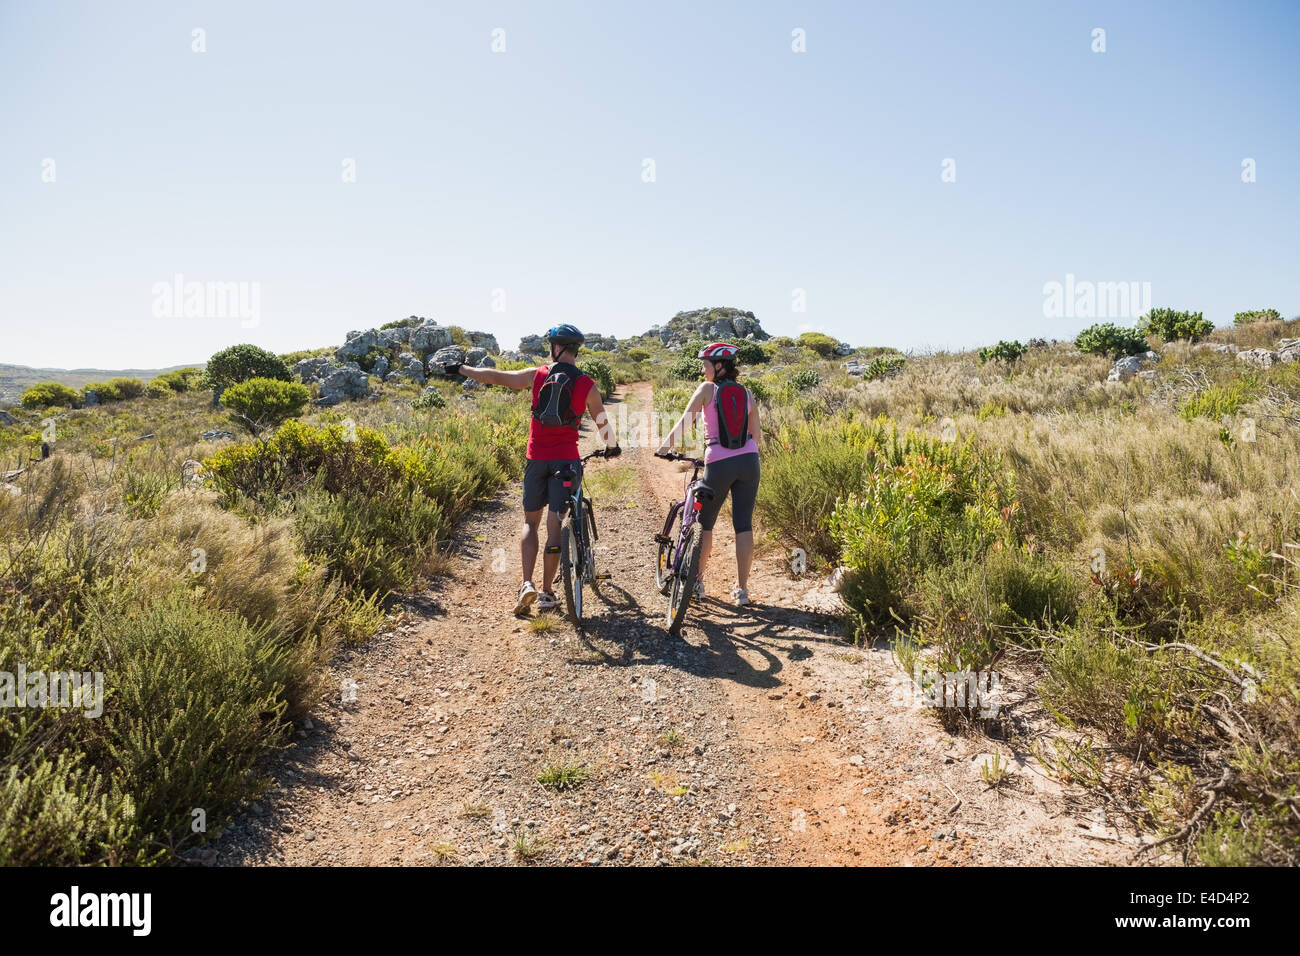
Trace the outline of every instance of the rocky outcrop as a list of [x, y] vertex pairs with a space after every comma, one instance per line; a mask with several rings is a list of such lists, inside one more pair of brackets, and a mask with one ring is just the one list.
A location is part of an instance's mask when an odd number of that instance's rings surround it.
[[1107, 382], [1122, 382], [1130, 380], [1143, 370], [1145, 365], [1160, 362], [1161, 356], [1152, 350], [1135, 355], [1125, 356], [1114, 363], [1107, 377]]
[[468, 332], [467, 334], [474, 348], [482, 348], [485, 353], [499, 353], [500, 349], [495, 336], [489, 333], [481, 332]]
[[449, 329], [438, 326], [436, 322], [426, 318], [420, 326], [410, 330], [408, 344], [413, 351], [424, 353], [448, 346], [452, 344], [452, 337]]
[[17, 423], [17, 419], [3, 409], [0, 409], [0, 426], [12, 425]]
[[342, 367], [332, 369], [326, 374], [321, 382], [321, 395], [316, 404], [324, 406], [333, 406], [345, 400], [363, 398], [369, 391], [369, 375], [355, 363], [348, 363]]
[[427, 367], [429, 375], [444, 375], [442, 364], [466, 363], [466, 352], [458, 346], [449, 346], [439, 350], [429, 358]]
[[539, 335], [528, 335], [520, 339], [519, 352], [528, 355], [545, 355], [547, 352], [547, 345], [543, 337]]
[[1289, 363], [1295, 361], [1300, 361], [1300, 339], [1281, 339], [1276, 345], [1276, 349], [1280, 361], [1284, 363]]
[[305, 383], [319, 381], [327, 370], [334, 367], [334, 363], [327, 357], [314, 357], [301, 360], [293, 366], [292, 373]]
[[1266, 348], [1253, 348], [1237, 352], [1237, 359], [1262, 368], [1269, 368], [1281, 361], [1278, 351]]
[[657, 335], [663, 345], [671, 349], [679, 349], [692, 340], [705, 338], [716, 341], [729, 341], [739, 339], [762, 341], [771, 338], [762, 328], [752, 313], [729, 307], [717, 307], [679, 312], [666, 325], [653, 328], [649, 334]]

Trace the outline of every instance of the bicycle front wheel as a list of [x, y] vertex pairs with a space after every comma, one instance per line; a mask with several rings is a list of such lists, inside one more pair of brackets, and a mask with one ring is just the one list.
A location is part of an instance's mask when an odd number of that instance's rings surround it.
[[699, 523], [692, 525], [686, 533], [684, 543], [682, 563], [672, 578], [670, 599], [668, 613], [668, 631], [674, 637], [679, 636], [689, 603], [694, 593], [696, 579], [698, 575], [702, 544], [702, 538]]
[[655, 583], [661, 595], [668, 596], [672, 585], [673, 577], [671, 563], [676, 551], [676, 519], [675, 516], [664, 536], [668, 540], [659, 542], [655, 574]]
[[561, 536], [561, 574], [563, 581], [567, 610], [571, 619], [576, 623], [581, 620], [582, 610], [582, 566], [580, 542], [571, 521], [567, 521], [562, 529]]
[[596, 580], [595, 557], [594, 550], [595, 528], [592, 503], [589, 498], [584, 501], [583, 516], [583, 536], [584, 570], [583, 577], [585, 582], [594, 588]]

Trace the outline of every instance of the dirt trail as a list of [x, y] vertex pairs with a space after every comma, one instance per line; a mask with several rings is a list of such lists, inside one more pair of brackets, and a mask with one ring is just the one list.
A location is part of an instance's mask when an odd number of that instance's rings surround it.
[[[657, 460], [644, 445], [590, 469], [627, 469], [609, 496], [594, 495], [599, 528], [597, 567], [613, 575], [588, 602], [582, 631], [553, 614], [547, 631], [510, 615], [519, 574], [517, 485], [471, 516], [458, 536], [450, 571], [433, 589], [409, 601], [406, 621], [332, 663], [333, 686], [357, 682], [356, 704], [333, 695], [298, 733], [295, 746], [271, 768], [275, 784], [196, 860], [210, 864], [631, 863], [963, 865], [1126, 862], [1136, 841], [1101, 816], [1085, 816], [1077, 800], [1023, 759], [983, 738], [950, 736], [931, 715], [903, 703], [906, 681], [881, 649], [855, 649], [838, 641], [839, 622], [821, 609], [834, 597], [788, 574], [784, 553], [760, 550], [749, 592], [757, 603], [742, 610], [728, 601], [735, 568], [728, 512], [720, 519], [707, 584], [712, 597], [691, 609], [680, 640], [663, 630], [664, 600], [653, 585], [654, 535], [683, 481], [682, 467]], [[995, 790], [982, 782], [979, 769], [994, 746], [1012, 761], [1008, 782]], [[557, 792], [538, 783], [539, 774], [569, 766], [588, 774], [575, 788]], [[621, 397], [632, 407], [650, 408], [649, 384], [641, 383]]]

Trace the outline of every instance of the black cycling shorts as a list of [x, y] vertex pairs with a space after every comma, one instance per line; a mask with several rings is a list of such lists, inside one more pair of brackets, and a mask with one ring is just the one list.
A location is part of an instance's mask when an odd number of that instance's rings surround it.
[[[564, 513], [569, 494], [578, 494], [583, 468], [577, 459], [564, 460], [527, 460], [523, 480], [523, 507], [525, 512], [534, 512], [548, 505], [553, 512]], [[572, 489], [566, 489], [561, 479], [555, 477], [555, 472], [566, 465], [573, 465], [575, 477]]]
[[704, 530], [712, 530], [729, 490], [732, 497], [732, 512], [733, 528], [736, 533], [750, 532], [753, 528], [753, 516], [757, 494], [760, 473], [758, 453], [754, 452], [707, 463], [702, 480], [715, 491], [713, 501], [703, 501], [699, 519]]

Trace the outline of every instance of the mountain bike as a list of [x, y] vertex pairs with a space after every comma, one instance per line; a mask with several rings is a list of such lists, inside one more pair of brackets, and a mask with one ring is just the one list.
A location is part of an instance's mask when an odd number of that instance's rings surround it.
[[676, 453], [655, 456], [670, 461], [684, 461], [693, 464], [693, 471], [686, 483], [684, 497], [670, 507], [661, 533], [654, 537], [659, 546], [656, 567], [656, 582], [661, 594], [669, 597], [666, 620], [669, 633], [678, 636], [698, 578], [703, 529], [699, 526], [698, 517], [704, 502], [714, 499], [714, 490], [700, 479], [700, 473], [705, 464], [703, 460]]
[[[562, 481], [568, 493], [565, 510], [562, 516], [559, 575], [562, 579], [568, 616], [576, 623], [581, 621], [583, 609], [583, 585], [594, 587], [597, 580], [609, 580], [609, 575], [596, 573], [593, 542], [598, 538], [592, 499], [584, 493], [574, 490], [573, 483], [579, 477], [573, 464], [565, 464], [553, 474]], [[585, 464], [589, 459], [609, 457], [604, 449], [590, 453], [579, 460], [578, 465]]]

